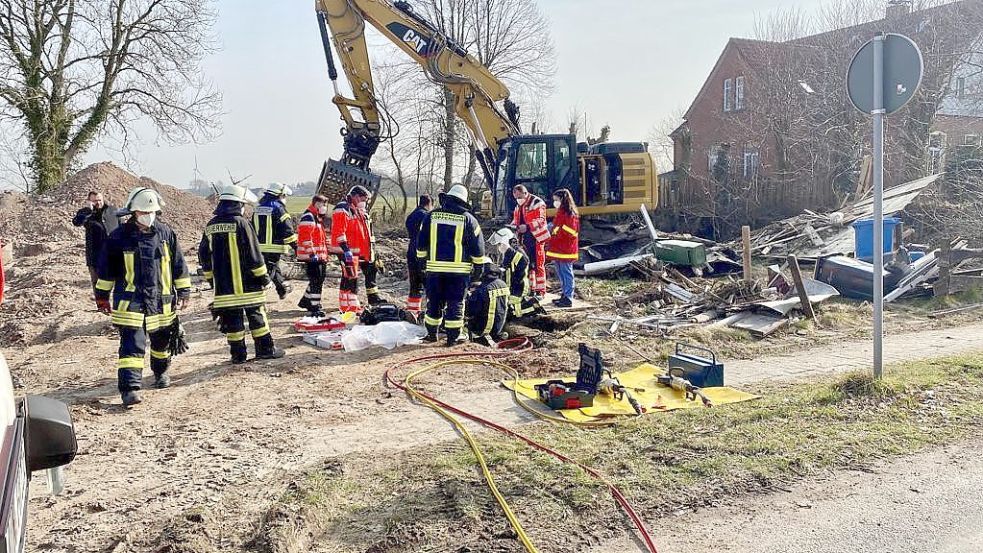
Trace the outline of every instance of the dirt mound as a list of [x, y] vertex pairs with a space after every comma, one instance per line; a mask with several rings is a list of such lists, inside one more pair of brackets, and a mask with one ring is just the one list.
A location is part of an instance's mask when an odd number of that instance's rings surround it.
[[164, 197], [165, 207], [162, 219], [176, 230], [189, 263], [195, 263], [197, 243], [213, 209], [208, 200], [145, 177], [138, 177], [108, 162], [92, 165], [73, 175], [61, 186], [47, 195], [31, 196], [16, 192], [0, 193], [0, 241], [14, 245], [14, 261], [7, 269], [7, 300], [0, 310], [0, 344], [6, 346], [59, 339], [69, 335], [98, 336], [109, 330], [106, 318], [94, 312], [84, 256], [84, 229], [73, 226], [71, 220], [78, 209], [84, 205], [89, 190], [101, 191], [108, 202], [117, 207], [121, 207], [134, 187], [142, 186], [156, 189]]

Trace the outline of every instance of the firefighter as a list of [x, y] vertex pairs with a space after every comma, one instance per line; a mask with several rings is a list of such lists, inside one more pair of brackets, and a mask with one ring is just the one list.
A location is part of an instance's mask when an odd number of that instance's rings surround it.
[[353, 186], [345, 199], [336, 205], [332, 214], [331, 227], [331, 239], [328, 251], [337, 255], [342, 266], [342, 277], [339, 287], [339, 304], [341, 312], [361, 313], [362, 309], [358, 296], [358, 275], [360, 270], [364, 275], [367, 298], [370, 305], [377, 305], [382, 303], [376, 281], [382, 263], [375, 258], [374, 239], [371, 230], [371, 222], [367, 213], [369, 194], [368, 190], [361, 186]]
[[96, 301], [99, 311], [110, 314], [120, 336], [118, 368], [118, 387], [124, 406], [128, 408], [141, 402], [142, 372], [148, 337], [150, 344], [150, 366], [154, 376], [154, 388], [169, 387], [170, 347], [176, 328], [176, 309], [186, 309], [190, 298], [191, 280], [178, 240], [172, 229], [156, 218], [165, 205], [158, 193], [150, 188], [137, 188], [132, 191], [122, 211], [130, 217], [109, 235], [101, 251], [97, 265]]
[[433, 198], [429, 195], [421, 195], [418, 202], [418, 206], [406, 219], [406, 227], [408, 235], [407, 261], [409, 284], [409, 291], [406, 310], [415, 316], [419, 316], [422, 308], [422, 301], [425, 285], [425, 271], [416, 256], [418, 237], [420, 228], [426, 216], [433, 208]]
[[466, 304], [467, 327], [471, 335], [471, 340], [490, 346], [507, 337], [502, 333], [509, 313], [509, 299], [510, 291], [508, 285], [501, 279], [503, 272], [500, 267], [492, 263], [486, 263], [480, 283], [470, 291]]
[[310, 204], [302, 215], [298, 227], [298, 238], [297, 259], [305, 263], [308, 280], [308, 285], [304, 295], [297, 305], [303, 309], [308, 310], [308, 315], [317, 318], [323, 318], [324, 314], [321, 301], [324, 281], [326, 276], [326, 264], [328, 256], [326, 235], [324, 227], [324, 221], [327, 213], [328, 205], [326, 197], [319, 194], [313, 197]]
[[510, 229], [499, 229], [488, 240], [490, 251], [500, 258], [504, 280], [509, 289], [509, 299], [510, 313], [512, 317], [519, 319], [537, 312], [543, 312], [538, 300], [531, 295], [529, 281], [527, 277], [529, 263], [524, 253], [514, 244], [515, 236]]
[[550, 237], [546, 216], [547, 206], [541, 198], [530, 193], [524, 185], [515, 185], [513, 189], [513, 196], [517, 202], [513, 215], [513, 224], [518, 234], [520, 243], [529, 261], [529, 271], [528, 275], [532, 292], [540, 300], [546, 293], [545, 244]]
[[287, 186], [281, 183], [273, 183], [266, 190], [258, 206], [254, 209], [252, 223], [259, 241], [260, 249], [264, 259], [272, 282], [280, 299], [285, 299], [290, 290], [278, 263], [282, 255], [296, 249], [297, 237], [292, 216], [287, 211], [285, 204], [285, 199], [292, 194], [292, 190]]
[[229, 185], [222, 190], [214, 216], [207, 224], [199, 247], [199, 262], [214, 291], [213, 311], [219, 316], [221, 329], [226, 335], [233, 364], [241, 364], [247, 361], [246, 336], [245, 328], [247, 323], [255, 345], [257, 359], [276, 359], [285, 356], [285, 351], [275, 346], [265, 308], [266, 296], [265, 289], [270, 283], [269, 273], [253, 228], [243, 213], [245, 204], [256, 204], [257, 198], [248, 189], [235, 185]]
[[425, 217], [418, 235], [417, 258], [424, 263], [426, 274], [427, 309], [424, 321], [427, 332], [426, 342], [436, 342], [439, 328], [443, 325], [446, 333], [446, 342], [449, 347], [458, 342], [464, 325], [464, 300], [470, 282], [478, 280], [485, 262], [484, 245], [481, 229], [477, 220], [470, 212], [467, 189], [459, 184], [439, 196], [441, 207], [431, 212]]

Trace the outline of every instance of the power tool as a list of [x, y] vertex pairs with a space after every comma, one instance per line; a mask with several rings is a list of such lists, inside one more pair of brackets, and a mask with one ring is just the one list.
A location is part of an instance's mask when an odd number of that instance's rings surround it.
[[694, 401], [699, 398], [706, 408], [712, 407], [712, 401], [702, 392], [701, 388], [695, 386], [688, 380], [682, 377], [672, 374], [672, 368], [669, 373], [657, 377], [657, 382], [662, 385], [678, 391], [683, 391], [687, 400]]
[[620, 401], [626, 398], [638, 416], [643, 414], [643, 409], [637, 400], [632, 396], [631, 391], [644, 392], [644, 389], [638, 388], [628, 388], [622, 385], [619, 380], [610, 373], [610, 371], [605, 371], [608, 376], [601, 380], [597, 387], [598, 393], [609, 396], [616, 400]]

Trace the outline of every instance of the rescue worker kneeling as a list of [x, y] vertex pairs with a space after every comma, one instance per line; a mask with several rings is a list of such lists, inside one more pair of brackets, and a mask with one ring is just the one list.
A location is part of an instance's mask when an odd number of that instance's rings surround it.
[[148, 188], [138, 188], [132, 191], [122, 212], [130, 215], [129, 219], [110, 234], [99, 256], [97, 266], [96, 301], [99, 311], [110, 314], [120, 336], [118, 371], [118, 386], [124, 406], [129, 407], [141, 402], [142, 372], [148, 335], [151, 348], [151, 369], [155, 375], [154, 388], [167, 388], [171, 381], [166, 372], [169, 368], [171, 355], [170, 344], [177, 330], [175, 308], [186, 309], [190, 298], [191, 279], [176, 236], [172, 229], [156, 218], [164, 204], [157, 192]]
[[510, 292], [508, 287], [501, 277], [503, 273], [500, 267], [492, 263], [487, 263], [484, 267], [484, 272], [480, 283], [470, 291], [466, 304], [467, 327], [473, 341], [490, 346], [508, 337], [503, 332], [508, 316], [509, 305], [508, 300]]
[[470, 212], [467, 189], [462, 185], [455, 185], [448, 192], [439, 194], [441, 207], [429, 213], [422, 223], [418, 237], [417, 256], [427, 272], [426, 281], [427, 308], [424, 321], [428, 333], [425, 342], [436, 342], [438, 331], [443, 324], [448, 347], [458, 343], [464, 324], [464, 300], [470, 282], [479, 280], [485, 262], [484, 243], [480, 226], [477, 220]]
[[516, 247], [514, 232], [504, 227], [492, 234], [488, 240], [489, 252], [500, 258], [504, 280], [509, 289], [509, 298], [510, 316], [516, 319], [520, 319], [533, 314], [545, 314], [545, 311], [536, 297], [531, 294], [529, 281], [526, 277], [529, 270], [529, 262], [523, 251]]
[[221, 329], [226, 334], [233, 364], [241, 364], [247, 360], [246, 336], [245, 327], [247, 321], [256, 349], [256, 359], [275, 359], [285, 356], [284, 350], [275, 347], [265, 308], [265, 289], [271, 281], [253, 228], [243, 214], [245, 203], [255, 204], [257, 199], [253, 193], [241, 186], [229, 185], [222, 190], [214, 216], [207, 225], [199, 247], [199, 261], [206, 277], [211, 281], [214, 293], [213, 309], [220, 319]]

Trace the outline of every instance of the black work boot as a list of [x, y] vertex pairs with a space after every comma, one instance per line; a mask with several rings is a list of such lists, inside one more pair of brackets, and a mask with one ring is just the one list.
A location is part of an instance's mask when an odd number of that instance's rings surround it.
[[256, 352], [256, 359], [265, 360], [283, 358], [286, 354], [285, 350], [276, 347], [272, 338], [268, 333], [267, 335], [257, 339], [255, 339]]
[[434, 326], [435, 325], [426, 324], [425, 327], [427, 331], [427, 336], [423, 338], [423, 342], [428, 343], [436, 343], [438, 340], [437, 333], [438, 335], [438, 327]]
[[446, 347], [453, 347], [457, 345], [466, 341], [466, 338], [461, 335], [460, 329], [446, 329]]
[[306, 296], [301, 298], [301, 299], [298, 303], [298, 307], [305, 310], [310, 310], [312, 307], [310, 300]]
[[155, 379], [153, 385], [157, 389], [165, 389], [170, 387], [171, 383], [170, 376], [165, 373], [161, 373], [163, 374], [155, 375]]
[[247, 349], [244, 340], [239, 342], [230, 343], [231, 362], [236, 365], [245, 363], [247, 360]]
[[129, 390], [121, 392], [121, 397], [124, 408], [130, 408], [133, 406], [142, 402], [142, 399], [139, 394], [137, 390]]

